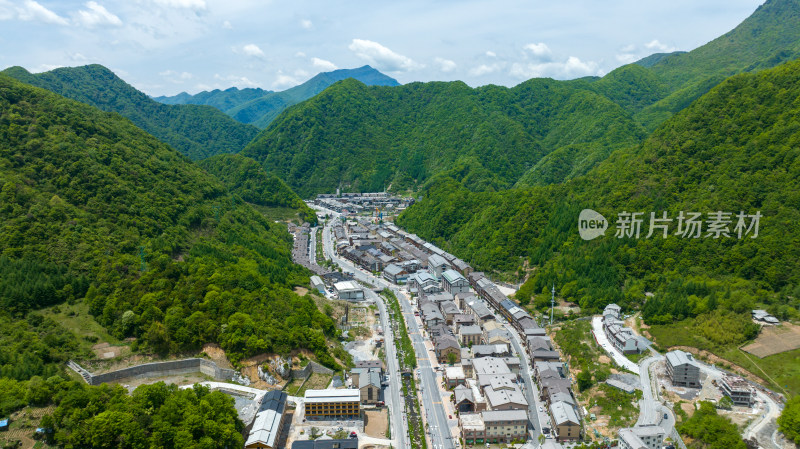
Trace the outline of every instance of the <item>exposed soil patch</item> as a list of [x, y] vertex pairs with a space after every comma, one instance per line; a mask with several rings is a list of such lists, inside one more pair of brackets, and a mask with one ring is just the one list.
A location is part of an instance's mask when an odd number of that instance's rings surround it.
[[386, 433], [388, 426], [388, 409], [384, 408], [379, 410], [371, 410], [365, 412], [365, 433], [369, 436], [377, 438], [386, 438]]
[[233, 368], [224, 351], [218, 344], [208, 343], [203, 346], [202, 352], [204, 353], [221, 368], [229, 369]]
[[800, 327], [789, 323], [785, 323], [778, 326], [762, 326], [759, 336], [750, 344], [742, 347], [741, 349], [760, 358], [800, 348]]

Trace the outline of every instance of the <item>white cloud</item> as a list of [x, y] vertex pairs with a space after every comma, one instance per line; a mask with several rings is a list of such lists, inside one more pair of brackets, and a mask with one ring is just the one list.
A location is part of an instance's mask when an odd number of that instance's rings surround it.
[[233, 29], [233, 27], [230, 21], [226, 20], [225, 20], [222, 25], [222, 28], [225, 29]]
[[650, 50], [654, 50], [658, 52], [671, 52], [675, 51], [675, 47], [672, 47], [662, 43], [655, 39], [645, 45], [646, 48]]
[[527, 79], [537, 77], [550, 77], [558, 79], [570, 79], [583, 76], [592, 75], [598, 75], [602, 73], [596, 62], [590, 61], [581, 61], [578, 57], [570, 56], [567, 60], [562, 62], [554, 61], [539, 63], [515, 63], [511, 65], [510, 74], [518, 78]]
[[313, 28], [313, 24], [311, 20], [306, 19], [302, 19], [300, 23], [301, 27], [305, 29], [309, 29]]
[[631, 53], [635, 51], [636, 51], [636, 47], [634, 44], [630, 44], [621, 48], [620, 51], [623, 53]]
[[355, 53], [358, 57], [367, 61], [377, 69], [392, 72], [405, 72], [425, 67], [406, 56], [401, 55], [376, 42], [362, 39], [353, 39], [348, 48]]
[[296, 69], [294, 72], [294, 76], [300, 78], [306, 78], [309, 76], [309, 72], [305, 71], [307, 70], [300, 69]]
[[473, 76], [481, 76], [489, 74], [494, 73], [502, 69], [501, 64], [494, 63], [490, 65], [482, 64], [469, 70], [469, 74]]
[[94, 1], [90, 1], [85, 4], [87, 10], [79, 10], [75, 15], [75, 21], [84, 26], [91, 28], [99, 26], [121, 26], [122, 22], [119, 17], [110, 12], [104, 7]]
[[549, 47], [544, 43], [530, 43], [526, 45], [525, 44], [524, 49], [530, 52], [536, 59], [545, 61], [550, 60], [552, 53]]
[[272, 88], [276, 90], [281, 90], [298, 85], [300, 81], [293, 77], [282, 73], [283, 72], [278, 72], [276, 80], [272, 84]]
[[438, 57], [436, 57], [435, 60], [436, 63], [439, 67], [439, 71], [447, 73], [454, 71], [457, 67], [457, 65], [454, 61]]
[[189, 9], [197, 11], [201, 10], [205, 10], [207, 7], [205, 0], [155, 0], [155, 3], [164, 6], [174, 8]]
[[306, 57], [306, 53], [305, 53], [301, 51], [297, 51], [299, 52], [295, 53], [295, 57], [304, 58]]
[[637, 55], [630, 53], [624, 53], [620, 54], [617, 54], [615, 57], [617, 61], [621, 63], [626, 64], [632, 63], [640, 59]]
[[163, 77], [169, 81], [176, 84], [180, 84], [193, 78], [192, 74], [188, 72], [178, 72], [171, 70], [167, 70], [159, 73], [159, 75]]
[[217, 87], [222, 87], [226, 88], [231, 86], [240, 88], [251, 87], [259, 87], [258, 84], [250, 80], [246, 76], [231, 75], [223, 76], [215, 73], [214, 78], [215, 79], [223, 82], [223, 85]]
[[311, 58], [312, 66], [322, 71], [332, 71], [337, 69], [337, 66], [332, 62], [322, 59], [315, 57]]
[[247, 44], [242, 47], [242, 50], [246, 55], [260, 58], [265, 56], [264, 52], [256, 45], [254, 44]]
[[[64, 18], [33, 0], [25, 0], [22, 6], [16, 7], [16, 17], [21, 20], [26, 21], [38, 21], [52, 24], [63, 25], [67, 25], [68, 21]], [[5, 16], [9, 18], [13, 18], [12, 13], [6, 12]]]
[[495, 52], [491, 51], [486, 51], [485, 54], [486, 56], [491, 57], [493, 58], [497, 56]]

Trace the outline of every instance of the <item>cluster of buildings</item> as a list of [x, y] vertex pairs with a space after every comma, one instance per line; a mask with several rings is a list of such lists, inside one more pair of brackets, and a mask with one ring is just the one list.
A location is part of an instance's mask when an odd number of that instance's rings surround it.
[[[582, 436], [581, 418], [568, 374], [559, 352], [555, 350], [550, 339], [529, 313], [510, 300], [482, 272], [475, 272], [469, 264], [413, 234], [407, 233], [392, 224], [386, 224], [375, 229], [376, 247], [388, 249], [395, 260], [384, 268], [382, 276], [391, 282], [408, 285], [409, 291], [417, 297], [417, 314], [432, 341], [434, 353], [439, 363], [445, 365], [443, 376], [447, 387], [452, 389], [455, 408], [458, 412], [462, 437], [467, 444], [523, 442], [527, 437], [530, 405], [524, 393], [524, 384], [520, 376], [520, 355], [513, 352], [511, 331], [498, 321], [499, 316], [505, 318], [519, 335], [533, 363], [537, 381], [553, 425], [543, 428], [558, 441], [576, 441]], [[413, 261], [413, 269], [406, 268]]]
[[605, 334], [609, 341], [616, 349], [625, 354], [640, 353], [648, 348], [650, 343], [646, 338], [636, 335], [633, 330], [625, 326], [621, 316], [621, 307], [615, 304], [608, 304], [603, 311], [602, 327]]
[[[701, 388], [700, 368], [698, 363], [691, 354], [680, 350], [675, 350], [666, 353], [666, 368], [667, 374], [672, 384], [676, 386], [695, 388]], [[731, 399], [732, 403], [737, 406], [752, 407], [755, 396], [754, 389], [749, 382], [738, 376], [728, 375], [724, 375], [717, 384], [717, 386], [723, 395]]]
[[337, 194], [318, 194], [313, 202], [318, 205], [337, 212], [345, 214], [358, 214], [367, 211], [387, 211], [396, 214], [404, 210], [414, 202], [413, 198], [404, 198], [393, 196], [386, 192], [354, 193], [342, 193], [337, 190]]

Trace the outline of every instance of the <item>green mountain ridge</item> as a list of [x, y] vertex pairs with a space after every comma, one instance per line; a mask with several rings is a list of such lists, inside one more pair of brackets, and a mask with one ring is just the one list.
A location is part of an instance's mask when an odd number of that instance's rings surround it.
[[[563, 184], [498, 192], [470, 192], [457, 178], [442, 175], [432, 182], [423, 199], [400, 216], [397, 223], [474, 263], [478, 269], [512, 271], [520, 268], [522, 259], [536, 269], [519, 296], [525, 302], [555, 283], [565, 299], [579, 303], [583, 309], [598, 310], [611, 301], [626, 305], [642, 305], [645, 290], [656, 294], [644, 316], [652, 321], [682, 319], [702, 313], [712, 296], [738, 313], [766, 304], [779, 316], [797, 315], [797, 294], [800, 290], [798, 228], [800, 221], [800, 132], [796, 121], [800, 113], [800, 60], [755, 74], [737, 75], [727, 80], [658, 128], [642, 145], [616, 152], [586, 175]], [[646, 226], [640, 239], [615, 238], [613, 224], [621, 211], [640, 211], [646, 214], [668, 212], [675, 233], [679, 211], [762, 213], [758, 238], [645, 238]], [[579, 212], [585, 208], [595, 209], [613, 222], [605, 237], [589, 242], [579, 238], [576, 226]], [[685, 294], [686, 284], [705, 285], [693, 293]], [[728, 228], [734, 233], [735, 218]]]
[[338, 186], [361, 191], [391, 187], [398, 191], [417, 189], [434, 176], [460, 161], [473, 167], [470, 190], [490, 190], [560, 183], [584, 174], [617, 150], [638, 145], [658, 125], [733, 74], [764, 69], [800, 57], [800, 4], [799, 0], [768, 0], [734, 30], [692, 51], [658, 54], [619, 68], [601, 78], [589, 77], [566, 81], [533, 78], [509, 89], [492, 85], [471, 89], [459, 83], [415, 83], [390, 89], [371, 87], [364, 89], [356, 83], [339, 82], [321, 94], [286, 110], [247, 146], [243, 153], [278, 175], [302, 196], [334, 191]]
[[266, 91], [261, 89], [240, 89], [233, 88], [222, 91], [201, 92], [195, 95], [190, 95], [183, 93], [173, 97], [155, 97], [156, 101], [171, 104], [201, 104], [214, 106], [240, 122], [254, 125], [261, 129], [265, 128], [282, 112], [288, 107], [306, 100], [318, 94], [335, 82], [350, 78], [360, 81], [366, 85], [385, 86], [399, 86], [399, 82], [366, 65], [355, 69], [340, 69], [329, 72], [321, 72], [302, 84], [279, 92]]
[[336, 367], [332, 353], [345, 360], [340, 346], [329, 347], [326, 341], [337, 333], [333, 320], [317, 310], [312, 298], [294, 295], [293, 286], [307, 284], [308, 272], [291, 261], [292, 238], [283, 226], [268, 220], [239, 198], [232, 198], [225, 186], [179, 153], [116, 114], [110, 114], [0, 74], [0, 266], [4, 270], [0, 282], [0, 375], [22, 380], [35, 376], [49, 376], [62, 371], [68, 357], [85, 358], [84, 345], [68, 330], [38, 312], [42, 307], [85, 304], [91, 316], [118, 340], [134, 336], [137, 347], [161, 354], [199, 349], [205, 342], [218, 342], [233, 362], [263, 352], [285, 353], [293, 349], [308, 348], [325, 364]]
[[48, 72], [33, 74], [20, 67], [11, 67], [1, 72], [20, 81], [49, 90], [69, 98], [91, 105], [108, 112], [116, 112], [129, 119], [136, 125], [173, 147], [194, 161], [217, 154], [238, 152], [259, 133], [256, 127], [239, 123], [212, 107], [193, 105], [165, 105], [155, 101], [126, 83], [105, 67], [98, 65], [90, 65], [80, 67], [56, 69]]
[[477, 190], [493, 190], [511, 187], [516, 180], [546, 154], [545, 146], [558, 147], [584, 143], [610, 150], [639, 142], [645, 133], [621, 107], [591, 91], [574, 89], [563, 83], [547, 79], [533, 79], [512, 89], [496, 86], [487, 86], [473, 89], [461, 82], [413, 83], [397, 87], [368, 87], [354, 80], [338, 82], [317, 96], [286, 111], [243, 150], [242, 154], [260, 162], [268, 172], [277, 174], [302, 196], [332, 191], [341, 186], [355, 190], [416, 189], [434, 175], [459, 163], [482, 166], [482, 174], [471, 187]]

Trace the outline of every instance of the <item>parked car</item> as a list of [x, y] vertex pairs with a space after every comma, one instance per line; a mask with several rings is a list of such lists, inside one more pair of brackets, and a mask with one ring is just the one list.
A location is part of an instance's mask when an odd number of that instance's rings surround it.
[[354, 431], [351, 432], [349, 437], [351, 438], [355, 438], [357, 437], [357, 433]]
[[542, 406], [538, 406], [540, 407], [538, 408], [540, 413], [544, 412], [543, 411], [543, 407]]
[[448, 415], [449, 419], [453, 419], [452, 415]]

